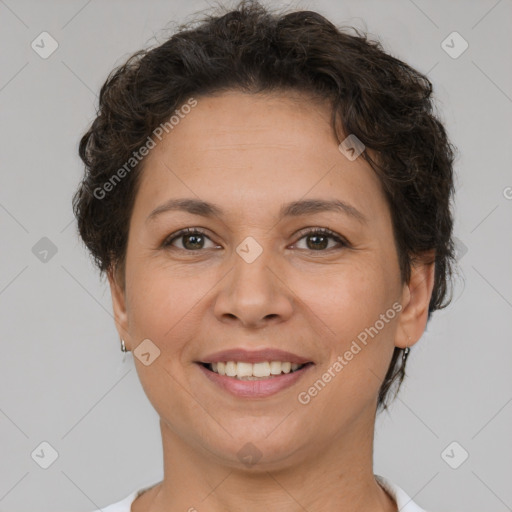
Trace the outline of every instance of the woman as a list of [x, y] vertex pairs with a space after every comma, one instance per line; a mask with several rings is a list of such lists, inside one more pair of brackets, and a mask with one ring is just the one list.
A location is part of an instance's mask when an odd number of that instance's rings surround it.
[[362, 35], [344, 33], [314, 11], [273, 14], [256, 2], [241, 2], [235, 11], [206, 18], [193, 28], [184, 26], [160, 47], [138, 53], [113, 72], [101, 89], [99, 112], [79, 147], [87, 172], [73, 200], [81, 236], [110, 285], [117, 328], [123, 351], [132, 351], [141, 384], [160, 418], [164, 460], [164, 479], [104, 509], [109, 512], [218, 511], [422, 511], [398, 485], [372, 472], [375, 414], [386, 407], [402, 381], [408, 352], [421, 336], [433, 311], [445, 306], [453, 259], [451, 200], [453, 150], [440, 121], [432, 114], [431, 85], [428, 79]]

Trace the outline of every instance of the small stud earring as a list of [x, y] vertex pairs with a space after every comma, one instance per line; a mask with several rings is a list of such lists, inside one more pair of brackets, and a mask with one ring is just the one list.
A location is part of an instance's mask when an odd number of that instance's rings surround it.
[[125, 343], [123, 339], [121, 339], [121, 351], [124, 352], [128, 352], [127, 348], [126, 347]]

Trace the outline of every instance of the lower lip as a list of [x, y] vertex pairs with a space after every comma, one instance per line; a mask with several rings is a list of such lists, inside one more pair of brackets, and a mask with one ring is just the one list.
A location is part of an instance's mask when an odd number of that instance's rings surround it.
[[259, 380], [240, 380], [236, 378], [218, 374], [197, 363], [200, 369], [208, 379], [230, 393], [238, 397], [255, 398], [264, 398], [275, 394], [295, 384], [314, 364], [308, 364], [299, 370], [286, 374]]

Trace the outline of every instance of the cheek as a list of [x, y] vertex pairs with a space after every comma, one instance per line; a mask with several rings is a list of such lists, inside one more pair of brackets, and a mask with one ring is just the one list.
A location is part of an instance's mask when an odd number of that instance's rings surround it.
[[196, 287], [193, 280], [175, 271], [152, 268], [150, 264], [146, 264], [143, 271], [139, 268], [137, 272], [132, 272], [129, 293], [129, 329], [136, 345], [149, 338], [161, 351], [151, 364], [147, 366], [134, 357], [137, 374], [144, 390], [152, 405], [162, 418], [172, 418], [175, 425], [180, 424], [185, 436], [188, 420], [183, 419], [203, 414], [198, 402], [189, 398], [194, 395], [183, 391], [187, 386], [185, 374], [189, 367], [191, 358], [189, 341], [199, 337], [198, 330], [205, 312], [201, 313], [201, 300], [211, 287], [198, 277]]
[[366, 262], [366, 265], [352, 265], [335, 269], [322, 276], [317, 276], [313, 279], [302, 279], [300, 296], [314, 311], [327, 328], [331, 330], [331, 339], [346, 340], [356, 336], [362, 330], [372, 324], [393, 304], [393, 289], [385, 278], [385, 271], [379, 265]]
[[[326, 374], [325, 379], [336, 383], [329, 389], [342, 401], [349, 401], [358, 396], [362, 404], [374, 397], [386, 372], [393, 352], [397, 313], [393, 308], [396, 287], [386, 274], [390, 269], [383, 270], [380, 263], [359, 266], [355, 265], [334, 272], [324, 278], [304, 283], [301, 296], [308, 308], [313, 311], [316, 324], [314, 328], [319, 342], [328, 356], [323, 365], [325, 371], [331, 370], [331, 377]], [[323, 395], [326, 400], [330, 392]], [[334, 368], [335, 361], [339, 362]]]
[[130, 332], [135, 336], [137, 341], [147, 338], [154, 340], [157, 345], [167, 351], [175, 351], [179, 349], [179, 339], [186, 338], [186, 329], [200, 324], [196, 322], [201, 303], [211, 286], [204, 272], [194, 277], [185, 274], [178, 269], [153, 268], [150, 264], [145, 264], [144, 269], [132, 274], [129, 292], [129, 318]]

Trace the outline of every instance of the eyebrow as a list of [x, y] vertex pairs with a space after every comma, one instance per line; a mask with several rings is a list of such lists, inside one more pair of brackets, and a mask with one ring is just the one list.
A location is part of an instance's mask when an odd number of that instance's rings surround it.
[[[294, 201], [283, 205], [280, 209], [278, 216], [280, 220], [285, 217], [297, 217], [302, 215], [333, 211], [341, 213], [353, 218], [363, 224], [367, 224], [368, 220], [360, 211], [353, 206], [343, 201], [339, 200], [308, 199], [304, 200]], [[213, 203], [191, 198], [182, 198], [180, 199], [171, 199], [158, 206], [150, 213], [145, 222], [151, 221], [164, 212], [175, 211], [184, 211], [194, 215], [209, 217], [217, 216], [222, 218], [224, 213], [221, 207]]]

